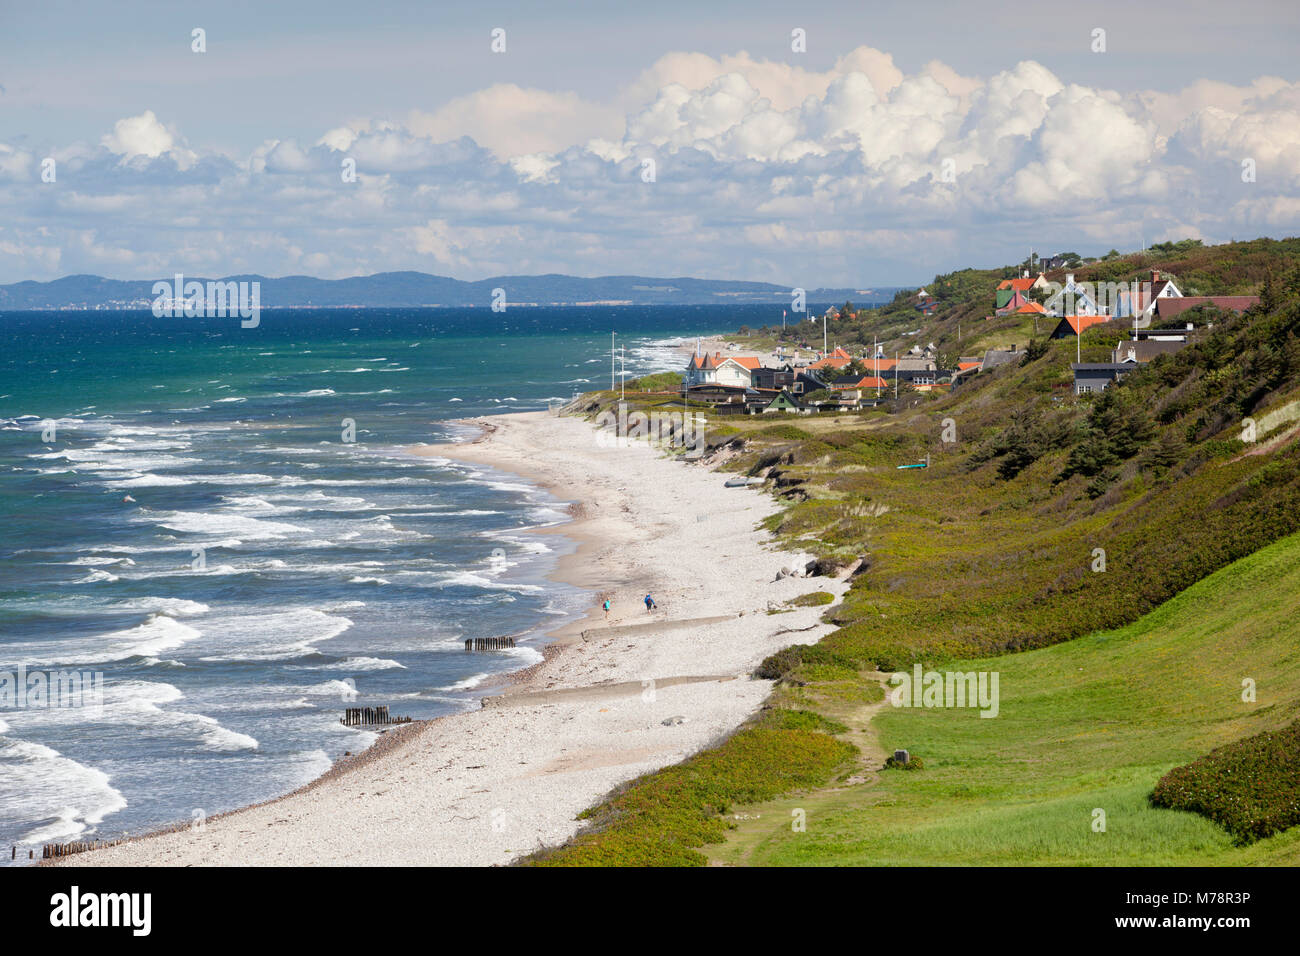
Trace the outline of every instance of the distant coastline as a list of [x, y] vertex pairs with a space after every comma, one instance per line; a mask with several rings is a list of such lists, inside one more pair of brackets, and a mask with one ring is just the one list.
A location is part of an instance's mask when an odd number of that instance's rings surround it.
[[[731, 280], [629, 276], [578, 277], [562, 275], [498, 276], [472, 282], [417, 272], [395, 272], [337, 279], [294, 276], [276, 278], [253, 274], [218, 277], [185, 276], [198, 282], [258, 282], [263, 309], [376, 308], [492, 308], [496, 302], [508, 307], [577, 307], [789, 305], [795, 285]], [[0, 285], [0, 312], [63, 310], [126, 311], [151, 308], [154, 283], [172, 281], [172, 276], [139, 280], [116, 280], [93, 275], [74, 275], [44, 282], [26, 281]], [[849, 298], [863, 304], [889, 301], [898, 287], [814, 288], [802, 290], [808, 302], [840, 303]]]

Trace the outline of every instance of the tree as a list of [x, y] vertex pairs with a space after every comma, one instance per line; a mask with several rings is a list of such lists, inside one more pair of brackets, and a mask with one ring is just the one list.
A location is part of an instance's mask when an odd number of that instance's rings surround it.
[[1020, 367], [1024, 367], [1041, 358], [1048, 353], [1049, 347], [1046, 340], [1035, 338], [1031, 338], [1025, 350], [1022, 358], [1020, 362]]
[[857, 359], [853, 359], [835, 374], [836, 380], [847, 379], [858, 380], [868, 374], [868, 369], [862, 362]]

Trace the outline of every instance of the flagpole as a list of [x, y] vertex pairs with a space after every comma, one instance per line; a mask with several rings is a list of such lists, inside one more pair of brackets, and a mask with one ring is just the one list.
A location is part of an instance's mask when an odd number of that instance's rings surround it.
[[615, 388], [615, 332], [611, 331], [611, 393]]

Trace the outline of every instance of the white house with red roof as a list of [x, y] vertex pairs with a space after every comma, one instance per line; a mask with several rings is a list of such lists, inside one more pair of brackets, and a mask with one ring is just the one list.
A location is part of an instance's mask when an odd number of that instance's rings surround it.
[[1131, 290], [1123, 290], [1119, 292], [1115, 315], [1122, 317], [1133, 317], [1150, 320], [1158, 310], [1161, 301], [1172, 298], [1184, 298], [1183, 294], [1172, 278], [1164, 276], [1160, 270], [1152, 268], [1150, 282], [1134, 283], [1137, 287], [1136, 304]]
[[719, 351], [712, 354], [692, 355], [684, 376], [686, 388], [702, 385], [717, 385], [747, 389], [752, 386], [752, 373], [761, 367], [759, 358], [746, 356], [734, 357], [723, 357]]

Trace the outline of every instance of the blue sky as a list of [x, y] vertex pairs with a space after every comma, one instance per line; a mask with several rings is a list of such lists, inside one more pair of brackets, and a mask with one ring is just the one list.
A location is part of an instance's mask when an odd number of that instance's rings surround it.
[[[1013, 5], [968, 2], [629, 4], [210, 3], [21, 4], [0, 0], [0, 282], [91, 272], [122, 278], [241, 272], [335, 276], [412, 268], [470, 279], [501, 273], [650, 274], [745, 278], [811, 286], [909, 283], [954, 266], [1008, 262], [1028, 250], [1096, 252], [1189, 235], [1211, 240], [1296, 233], [1300, 222], [1300, 15], [1296, 3]], [[490, 51], [490, 30], [506, 29], [506, 52]], [[191, 30], [206, 30], [207, 52], [191, 52]], [[806, 31], [806, 53], [790, 49], [795, 27]], [[356, 182], [342, 181], [343, 161], [356, 162]], [[55, 182], [41, 181], [45, 159], [54, 159]]]

